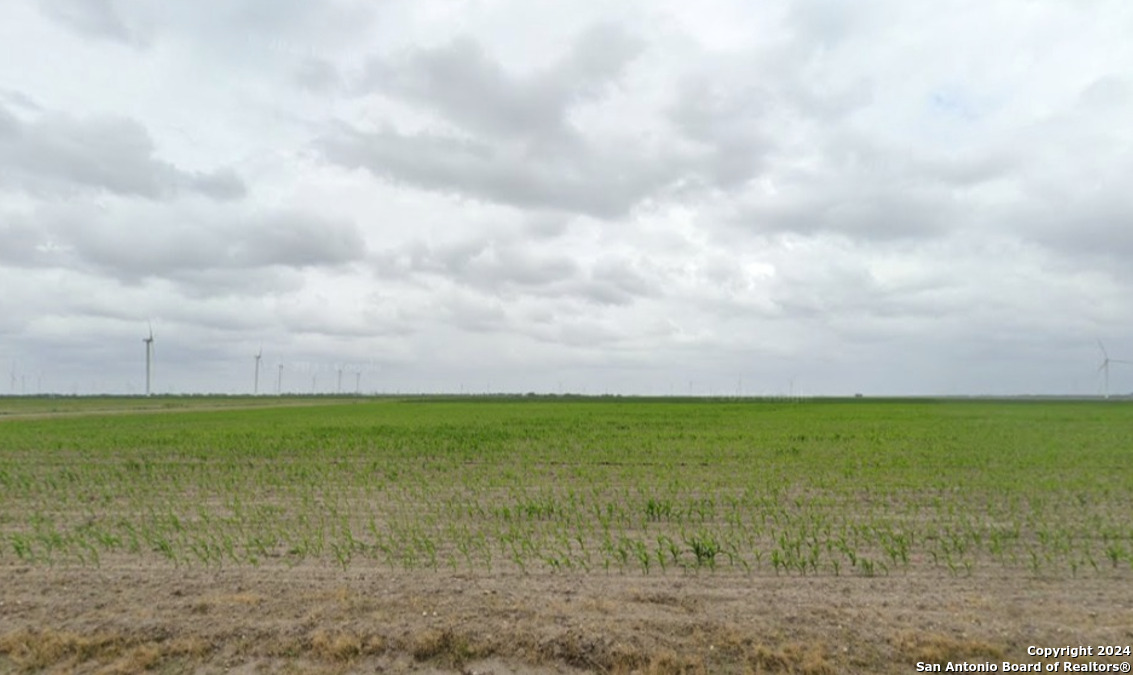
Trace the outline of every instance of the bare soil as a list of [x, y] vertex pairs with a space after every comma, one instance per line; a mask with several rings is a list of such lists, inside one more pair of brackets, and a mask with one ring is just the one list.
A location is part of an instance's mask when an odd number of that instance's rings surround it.
[[1027, 646], [1133, 645], [1133, 576], [1122, 570], [1074, 579], [1044, 579], [1011, 572], [962, 578], [914, 572], [884, 577], [800, 577], [671, 572], [665, 575], [464, 573], [310, 566], [269, 568], [181, 569], [124, 562], [93, 568], [0, 566], [0, 672], [87, 673], [495, 673], [912, 673], [918, 662], [1037, 662], [1026, 654]]

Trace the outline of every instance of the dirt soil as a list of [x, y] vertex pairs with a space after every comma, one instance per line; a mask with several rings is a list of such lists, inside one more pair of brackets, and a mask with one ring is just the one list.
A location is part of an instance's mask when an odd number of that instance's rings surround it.
[[[965, 578], [915, 573], [882, 577], [775, 577], [702, 572], [644, 576], [625, 574], [477, 574], [333, 567], [189, 569], [120, 563], [96, 569], [0, 566], [0, 672], [89, 673], [495, 673], [911, 673], [919, 662], [1038, 662], [1025, 654], [1028, 646], [1133, 645], [1133, 577], [1127, 572], [1073, 579], [1033, 579], [1022, 573]], [[1094, 658], [1100, 662], [1130, 660], [1126, 658]]]

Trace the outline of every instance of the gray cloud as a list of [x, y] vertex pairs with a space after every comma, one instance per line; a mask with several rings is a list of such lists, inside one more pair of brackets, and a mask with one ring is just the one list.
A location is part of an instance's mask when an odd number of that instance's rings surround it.
[[319, 139], [315, 146], [328, 161], [351, 168], [365, 168], [378, 176], [441, 192], [450, 192], [515, 206], [554, 209], [604, 216], [621, 215], [643, 198], [672, 184], [685, 170], [671, 152], [654, 150], [632, 139], [620, 139], [616, 148], [606, 139], [588, 138], [569, 119], [576, 105], [601, 99], [641, 49], [641, 43], [615, 26], [597, 26], [583, 33], [567, 55], [545, 70], [522, 77], [510, 74], [486, 53], [478, 41], [466, 37], [434, 49], [416, 50], [398, 60], [374, 59], [367, 66], [362, 91], [375, 91], [413, 104], [438, 115], [459, 130], [454, 133], [427, 131], [404, 133], [389, 125], [373, 133], [342, 124]]
[[255, 219], [244, 234], [244, 240], [240, 245], [241, 251], [234, 256], [254, 264], [299, 267], [334, 266], [363, 260], [366, 255], [366, 245], [357, 226], [353, 223], [338, 221], [307, 213], [278, 212]]
[[1131, 277], [1128, 262], [1133, 255], [1133, 227], [1129, 227], [1129, 218], [1133, 211], [1133, 197], [1126, 186], [1116, 176], [1090, 189], [1074, 195], [1060, 195], [1056, 198], [1039, 199], [1036, 204], [1022, 211], [1028, 218], [1017, 223], [1017, 228], [1025, 237], [1063, 255], [1085, 256], [1122, 276]]
[[422, 50], [409, 55], [400, 63], [375, 60], [368, 65], [365, 82], [365, 90], [382, 92], [409, 100], [434, 110], [467, 130], [499, 136], [524, 135], [551, 136], [561, 132], [562, 116], [569, 94], [568, 83], [535, 77], [525, 81], [512, 78], [486, 54], [478, 42], [467, 37], [433, 50]]
[[146, 41], [140, 32], [128, 26], [122, 15], [117, 10], [113, 0], [39, 0], [39, 7], [44, 14], [64, 26], [82, 35], [132, 45], [144, 45]]
[[293, 79], [300, 87], [314, 92], [329, 93], [340, 84], [341, 78], [337, 69], [333, 64], [324, 59], [312, 56], [303, 59], [295, 69], [293, 75]]
[[589, 277], [580, 287], [581, 295], [596, 304], [621, 306], [628, 305], [638, 299], [657, 296], [665, 293], [664, 287], [665, 279], [659, 275], [651, 275], [642, 271], [637, 261], [626, 257], [607, 255], [597, 260], [590, 269]]
[[[214, 300], [226, 298], [260, 298], [279, 297], [300, 292], [306, 283], [301, 270], [276, 266], [255, 268], [191, 267], [174, 268], [162, 272], [162, 276], [177, 295], [192, 300]], [[271, 317], [265, 315], [241, 317], [240, 321], [221, 325], [233, 326], [240, 325], [254, 326], [266, 324]], [[189, 319], [198, 312], [194, 311], [187, 314]]]
[[562, 214], [534, 212], [525, 221], [524, 235], [538, 240], [552, 239], [560, 236], [567, 232], [570, 226], [570, 219]]
[[388, 250], [375, 255], [376, 271], [385, 278], [398, 278], [419, 274], [435, 275], [468, 286], [488, 291], [505, 291], [510, 288], [533, 289], [575, 279], [580, 273], [579, 265], [567, 256], [539, 254], [517, 246], [515, 242], [501, 244], [490, 240], [456, 242], [435, 246], [428, 246], [418, 242], [397, 250]]
[[1128, 80], [1128, 75], [1122, 76], [1114, 74], [1109, 74], [1098, 77], [1091, 82], [1081, 91], [1078, 104], [1088, 112], [1096, 109], [1120, 111], [1125, 108], [1133, 97], [1133, 84]]
[[400, 248], [376, 252], [372, 257], [376, 274], [383, 279], [428, 285], [430, 279], [444, 281], [476, 292], [486, 298], [505, 298], [511, 301], [529, 299], [538, 302], [549, 300], [569, 302], [578, 301], [597, 306], [627, 306], [640, 299], [657, 296], [661, 291], [658, 287], [662, 280], [654, 270], [642, 271], [640, 262], [622, 255], [587, 256], [582, 259], [559, 253], [537, 250], [516, 238], [496, 240], [470, 240], [430, 246], [416, 242]]
[[317, 142], [316, 147], [328, 161], [350, 168], [363, 168], [382, 178], [444, 193], [452, 193], [525, 208], [557, 209], [605, 217], [622, 215], [644, 197], [672, 183], [679, 174], [661, 158], [624, 148], [602, 148], [580, 143], [562, 152], [542, 152], [518, 143], [487, 143], [476, 140], [427, 133], [401, 134], [391, 129], [370, 133], [347, 127], [341, 127]]
[[552, 285], [579, 274], [579, 265], [567, 256], [539, 254], [513, 246], [507, 247], [490, 246], [479, 251], [475, 257], [460, 261], [454, 272], [462, 274], [475, 285], [490, 289], [495, 288], [503, 289], [509, 286], [536, 288]]
[[[750, 232], [810, 234], [828, 233], [881, 242], [897, 239], [929, 239], [980, 227], [991, 212], [987, 204], [1001, 189], [1000, 182], [1016, 174], [1025, 157], [1005, 146], [996, 145], [969, 150], [936, 151], [867, 139], [852, 131], [835, 129], [823, 135], [811, 148], [812, 155], [803, 165], [778, 151], [766, 175], [732, 201], [726, 219]], [[1012, 221], [1021, 217], [1021, 212], [1005, 216]]]
[[415, 50], [399, 59], [372, 59], [368, 65], [363, 85], [365, 89], [403, 98], [433, 110], [467, 131], [498, 137], [522, 137], [535, 145], [556, 143], [575, 134], [566, 118], [572, 106], [586, 100], [601, 97], [640, 51], [641, 43], [616, 25], [595, 26], [580, 35], [572, 49], [562, 60], [548, 68], [525, 76], [512, 75], [486, 53], [480, 43], [471, 37], [464, 37], [434, 49]]
[[754, 199], [739, 211], [734, 222], [754, 232], [810, 234], [823, 233], [838, 233], [861, 238], [879, 240], [935, 236], [945, 233], [962, 212], [954, 203], [947, 192], [930, 186], [896, 185], [889, 187], [863, 186], [858, 190], [844, 183], [836, 187], [817, 177], [801, 185], [793, 186], [772, 198]]
[[13, 114], [4, 109], [4, 103], [16, 108], [20, 108], [26, 111], [37, 113], [42, 110], [41, 106], [33, 99], [22, 92], [13, 90], [0, 90], [0, 120], [8, 119], [8, 123], [14, 127], [17, 122]]
[[243, 198], [246, 189], [241, 179], [230, 168], [211, 173], [186, 172], [156, 157], [154, 144], [145, 128], [135, 120], [114, 116], [101, 116], [79, 119], [63, 113], [46, 113], [31, 122], [24, 122], [0, 107], [0, 175], [10, 185], [17, 185], [34, 193], [66, 195], [78, 190], [99, 190], [126, 196], [138, 196], [156, 200], [167, 199], [184, 189], [222, 200]]
[[0, 219], [0, 263], [17, 267], [33, 267], [51, 263], [49, 250], [50, 240], [34, 223], [24, 216], [15, 214], [1, 214]]
[[795, 32], [798, 44], [811, 45], [814, 50], [825, 51], [837, 46], [848, 38], [868, 32], [862, 30], [863, 24], [867, 24], [872, 10], [868, 7], [851, 7], [836, 0], [801, 0], [791, 3], [787, 16], [787, 27]]
[[234, 200], [243, 198], [247, 191], [246, 185], [237, 173], [229, 167], [210, 173], [201, 173], [197, 172], [187, 177], [184, 183], [191, 189], [217, 200]]
[[440, 297], [439, 315], [446, 321], [462, 329], [474, 332], [502, 332], [509, 329], [510, 322], [507, 312], [499, 301], [481, 296], [457, 291]]
[[740, 88], [726, 87], [699, 77], [689, 77], [683, 84], [669, 115], [681, 133], [708, 149], [707, 172], [711, 184], [727, 188], [741, 184], [756, 174], [765, 164], [765, 157], [776, 145], [767, 130], [771, 108], [775, 104], [769, 92], [755, 85]]
[[21, 260], [23, 266], [55, 264], [98, 272], [127, 283], [139, 283], [147, 279], [168, 279], [207, 290], [225, 288], [235, 292], [255, 293], [274, 286], [278, 289], [295, 288], [298, 270], [313, 268], [332, 268], [364, 259], [367, 250], [356, 224], [297, 212], [276, 211], [246, 217], [206, 211], [191, 217], [175, 216], [154, 208], [137, 211], [100, 211], [85, 205], [50, 208], [34, 215], [35, 228], [29, 226], [29, 217], [0, 232], [0, 240], [14, 242], [28, 257]]

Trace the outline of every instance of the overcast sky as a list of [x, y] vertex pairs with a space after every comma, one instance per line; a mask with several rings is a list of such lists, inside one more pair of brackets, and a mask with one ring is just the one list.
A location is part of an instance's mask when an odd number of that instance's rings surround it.
[[[261, 348], [260, 391], [328, 392], [342, 390], [760, 395], [1100, 393], [1101, 339], [1113, 359], [1133, 359], [1133, 9], [1128, 0], [769, 0], [761, 2], [433, 0], [9, 0], [0, 11], [0, 393], [141, 393], [145, 388], [145, 336], [153, 325], [155, 392], [250, 392]], [[1133, 364], [1112, 363], [1110, 391], [1133, 392]]]

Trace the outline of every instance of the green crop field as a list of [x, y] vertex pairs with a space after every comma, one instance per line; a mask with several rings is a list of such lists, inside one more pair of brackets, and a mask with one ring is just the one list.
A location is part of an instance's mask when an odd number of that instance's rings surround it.
[[0, 564], [98, 566], [129, 558], [188, 568], [312, 564], [507, 572], [879, 576], [925, 571], [960, 577], [1005, 569], [1052, 578], [1129, 572], [1133, 564], [1133, 478], [1130, 464], [1133, 407], [1119, 402], [901, 401], [729, 401], [531, 398], [527, 399], [254, 399], [169, 399], [0, 401]]

